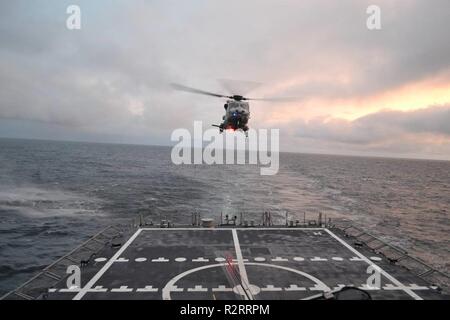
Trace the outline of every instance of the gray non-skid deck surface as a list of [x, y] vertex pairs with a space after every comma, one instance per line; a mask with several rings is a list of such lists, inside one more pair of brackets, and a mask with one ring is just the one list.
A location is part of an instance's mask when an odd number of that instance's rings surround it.
[[93, 266], [84, 273], [83, 288], [74, 292], [64, 293], [59, 289], [55, 288], [48, 298], [89, 299], [244, 299], [243, 293], [230, 278], [226, 258], [232, 258], [236, 269], [244, 283], [249, 283], [248, 290], [253, 299], [303, 299], [341, 286], [348, 285], [364, 288], [369, 276], [366, 269], [373, 263], [382, 269], [381, 288], [369, 291], [373, 299], [402, 299], [439, 298], [439, 294], [419, 278], [414, 276], [398, 266], [394, 266], [372, 252], [354, 248], [344, 241], [342, 237], [326, 229], [299, 229], [295, 228], [271, 229], [225, 229], [140, 229], [117, 251], [109, 253], [109, 257], [98, 256]]

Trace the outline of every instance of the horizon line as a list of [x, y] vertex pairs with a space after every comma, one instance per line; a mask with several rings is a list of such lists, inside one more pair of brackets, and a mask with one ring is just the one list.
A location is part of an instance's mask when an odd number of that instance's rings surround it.
[[[428, 161], [450, 162], [450, 159], [446, 159], [442, 158], [438, 159], [434, 158], [419, 157], [397, 156], [393, 155], [387, 156], [388, 155], [361, 154], [341, 153], [337, 153], [298, 151], [288, 151], [280, 150], [279, 153], [313, 155], [344, 157], [371, 158], [399, 160]], [[125, 142], [121, 142], [117, 141], [113, 142], [98, 141], [76, 140], [54, 139], [49, 139], [26, 137], [14, 137], [0, 136], [0, 139], [11, 140], [41, 141], [42, 142], [61, 142], [76, 143], [97, 144], [133, 146], [159, 147], [163, 147], [170, 148], [174, 145], [166, 144], [153, 144], [134, 142], [135, 143]], [[221, 150], [227, 150], [226, 148]], [[257, 150], [252, 152], [258, 152]], [[248, 150], [244, 150], [247, 152]]]

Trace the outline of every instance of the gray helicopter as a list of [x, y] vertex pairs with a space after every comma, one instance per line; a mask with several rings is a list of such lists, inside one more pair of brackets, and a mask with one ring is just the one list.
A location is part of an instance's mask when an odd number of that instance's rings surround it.
[[288, 101], [294, 98], [248, 98], [241, 95], [227, 95], [214, 93], [178, 84], [172, 84], [172, 87], [177, 90], [193, 93], [228, 99], [224, 105], [225, 114], [222, 118], [222, 123], [218, 125], [211, 125], [215, 127], [218, 127], [221, 133], [225, 130], [232, 130], [234, 131], [241, 130], [247, 135], [249, 130], [248, 123], [250, 118], [249, 101]]

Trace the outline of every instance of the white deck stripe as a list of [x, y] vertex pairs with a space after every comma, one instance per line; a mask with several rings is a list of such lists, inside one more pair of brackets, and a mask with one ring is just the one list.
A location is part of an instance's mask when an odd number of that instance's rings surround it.
[[241, 227], [234, 228], [230, 227], [222, 228], [221, 227], [213, 228], [188, 227], [178, 228], [141, 228], [141, 230], [146, 231], [158, 231], [156, 230], [165, 231], [206, 231], [237, 230], [243, 230], [250, 231], [254, 230], [259, 231], [263, 230], [267, 231], [276, 230], [285, 230], [283, 231], [290, 230], [295, 231], [295, 230], [318, 231], [324, 231], [324, 228], [303, 228], [291, 227], [275, 228], [265, 227], [267, 228], [259, 227], [246, 227], [239, 228]]
[[95, 276], [90, 279], [90, 280], [80, 291], [72, 300], [80, 300], [92, 287], [100, 278], [111, 266], [121, 255], [127, 248], [136, 238], [140, 233], [141, 233], [142, 229], [138, 229], [128, 240], [116, 253], [99, 271]]
[[149, 285], [147, 285], [143, 288], [139, 288], [135, 291], [138, 292], [158, 292], [159, 289], [157, 288], [153, 288], [153, 286]]
[[241, 278], [242, 283], [244, 284], [243, 288], [247, 293], [246, 297], [245, 295], [246, 300], [248, 299], [247, 296], [251, 297], [251, 293], [248, 289], [249, 287], [249, 283], [247, 273], [245, 267], [241, 250], [237, 233], [236, 229], [232, 229], [233, 240], [234, 242], [237, 260]]
[[405, 292], [416, 300], [424, 300], [410, 289], [405, 287], [402, 283], [385, 271], [375, 264], [368, 258], [366, 257], [358, 251], [336, 235], [334, 233], [327, 229], [325, 229], [325, 231], [347, 248], [360, 258], [367, 263], [372, 266], [376, 266], [380, 271], [381, 274], [383, 275], [399, 287], [402, 287]]

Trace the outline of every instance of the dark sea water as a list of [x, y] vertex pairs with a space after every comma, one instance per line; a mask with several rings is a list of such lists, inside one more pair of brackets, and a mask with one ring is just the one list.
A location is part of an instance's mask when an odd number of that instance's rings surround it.
[[193, 210], [200, 211], [204, 216], [219, 217], [221, 212], [234, 214], [245, 210], [247, 219], [259, 221], [262, 210], [273, 210], [280, 223], [284, 222], [284, 211], [301, 220], [305, 211], [310, 218], [316, 218], [316, 211], [323, 211], [328, 217], [349, 219], [447, 273], [450, 269], [450, 162], [281, 153], [280, 158], [280, 170], [276, 176], [260, 176], [259, 167], [254, 165], [176, 166], [171, 163], [170, 148], [142, 146], [0, 139], [0, 295], [16, 287], [44, 267], [69, 251], [106, 225], [131, 221], [138, 214], [143, 214], [156, 221], [163, 218], [179, 223], [190, 223]]

